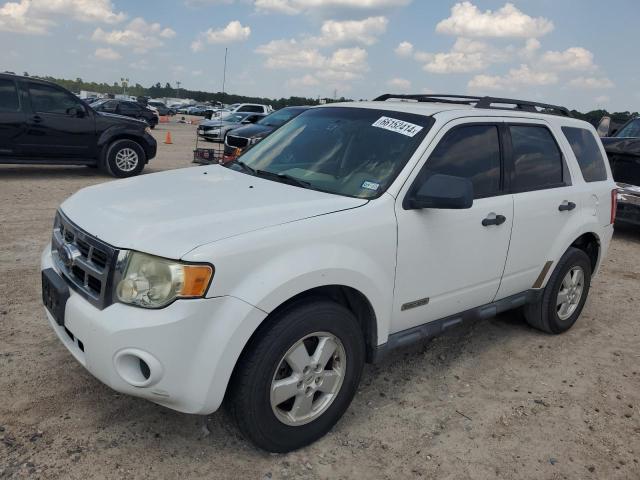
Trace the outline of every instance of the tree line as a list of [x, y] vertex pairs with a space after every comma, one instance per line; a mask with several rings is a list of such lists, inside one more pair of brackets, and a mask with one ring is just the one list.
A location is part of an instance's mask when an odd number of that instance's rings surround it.
[[[210, 102], [221, 102], [225, 104], [242, 103], [255, 103], [271, 105], [275, 110], [286, 106], [305, 105], [317, 105], [320, 100], [312, 98], [293, 96], [286, 98], [273, 98], [246, 96], [220, 92], [209, 92], [175, 87], [167, 82], [164, 86], [158, 81], [156, 84], [146, 87], [138, 83], [126, 86], [126, 94], [134, 96], [143, 96], [151, 98], [162, 98], [166, 97], [192, 99], [199, 103]], [[125, 91], [120, 83], [92, 82], [85, 81], [79, 77], [74, 80], [57, 78], [47, 76], [43, 77], [35, 77], [58, 84], [71, 91], [78, 93], [83, 90], [105, 94], [121, 94]], [[576, 118], [584, 120], [596, 126], [603, 116], [610, 116], [615, 123], [623, 123], [632, 118], [639, 116], [638, 112], [617, 112], [611, 113], [603, 109], [597, 109], [585, 113], [575, 110], [571, 110], [571, 114]], [[327, 102], [335, 102], [352, 101], [346, 98], [342, 97], [337, 99], [326, 99]], [[24, 76], [30, 76], [25, 71]]]

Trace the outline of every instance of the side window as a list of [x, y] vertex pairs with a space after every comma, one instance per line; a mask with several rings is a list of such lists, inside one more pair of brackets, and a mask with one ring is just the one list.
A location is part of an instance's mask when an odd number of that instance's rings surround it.
[[263, 108], [261, 106], [255, 105], [247, 105], [242, 107], [239, 111], [246, 112], [261, 113], [263, 112]]
[[511, 184], [514, 191], [521, 192], [555, 187], [563, 185], [563, 162], [561, 153], [551, 133], [545, 126], [519, 126], [513, 125], [509, 127], [513, 153], [513, 170]]
[[20, 106], [16, 84], [13, 80], [7, 79], [0, 79], [0, 111], [13, 112], [18, 111]]
[[121, 102], [118, 107], [118, 110], [120, 114], [125, 115], [137, 115], [141, 112], [138, 106], [129, 102]]
[[48, 85], [29, 83], [29, 89], [32, 108], [34, 112], [60, 114], [67, 114], [70, 108], [75, 108], [80, 110], [84, 108], [76, 98], [62, 90]]
[[603, 158], [598, 144], [592, 133], [588, 130], [580, 128], [568, 127], [562, 127], [562, 131], [570, 144], [579, 164], [584, 180], [588, 182], [602, 181], [607, 179], [607, 174]]
[[456, 128], [445, 135], [426, 162], [424, 169], [420, 175], [423, 180], [434, 174], [442, 174], [470, 178], [474, 188], [474, 198], [480, 198], [495, 195], [500, 192], [501, 166], [499, 135], [497, 125], [470, 125]]
[[118, 105], [118, 102], [114, 100], [110, 100], [101, 105], [101, 111], [102, 111], [110, 113], [115, 113]]

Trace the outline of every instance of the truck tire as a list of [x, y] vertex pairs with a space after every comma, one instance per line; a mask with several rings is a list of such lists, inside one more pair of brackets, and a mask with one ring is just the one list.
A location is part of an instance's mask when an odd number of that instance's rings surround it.
[[321, 298], [297, 302], [279, 312], [254, 334], [238, 362], [226, 396], [226, 406], [242, 434], [257, 446], [270, 452], [286, 452], [300, 448], [315, 441], [329, 431], [342, 416], [353, 399], [360, 381], [365, 357], [365, 348], [362, 330], [353, 314], [340, 304]]
[[586, 301], [590, 287], [591, 273], [591, 261], [587, 254], [579, 249], [570, 247], [561, 258], [553, 272], [540, 298], [537, 302], [525, 306], [523, 312], [526, 320], [530, 326], [545, 332], [553, 334], [560, 334], [570, 329], [579, 317]]
[[138, 175], [143, 169], [146, 162], [146, 155], [144, 150], [139, 144], [132, 140], [126, 139], [121, 139], [115, 141], [108, 146], [105, 157], [105, 166], [108, 173], [113, 176], [119, 178], [124, 178]]

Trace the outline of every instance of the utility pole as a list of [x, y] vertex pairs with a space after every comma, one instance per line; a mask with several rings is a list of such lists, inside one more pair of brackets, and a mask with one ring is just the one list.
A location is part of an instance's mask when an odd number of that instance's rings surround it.
[[121, 81], [123, 88], [123, 95], [126, 94], [126, 88], [129, 81], [129, 78], [127, 78], [121, 77]]
[[180, 95], [179, 94], [181, 82], [180, 81], [176, 81], [177, 88], [177, 92], [176, 94], [179, 99], [180, 97]]
[[228, 48], [225, 48], [224, 67], [223, 74], [222, 93], [224, 99], [225, 89], [226, 79], [227, 59]]

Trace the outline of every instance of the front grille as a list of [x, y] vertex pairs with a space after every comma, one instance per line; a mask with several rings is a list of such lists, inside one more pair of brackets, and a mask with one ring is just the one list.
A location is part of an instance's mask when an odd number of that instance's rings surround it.
[[247, 138], [230, 135], [227, 135], [226, 140], [228, 146], [240, 148], [245, 148], [248, 144], [249, 139]]
[[52, 243], [52, 254], [56, 267], [68, 284], [77, 292], [98, 308], [102, 309], [111, 304], [112, 293], [111, 288], [114, 268], [118, 254], [118, 250], [79, 228], [59, 212], [56, 216], [53, 232]]

